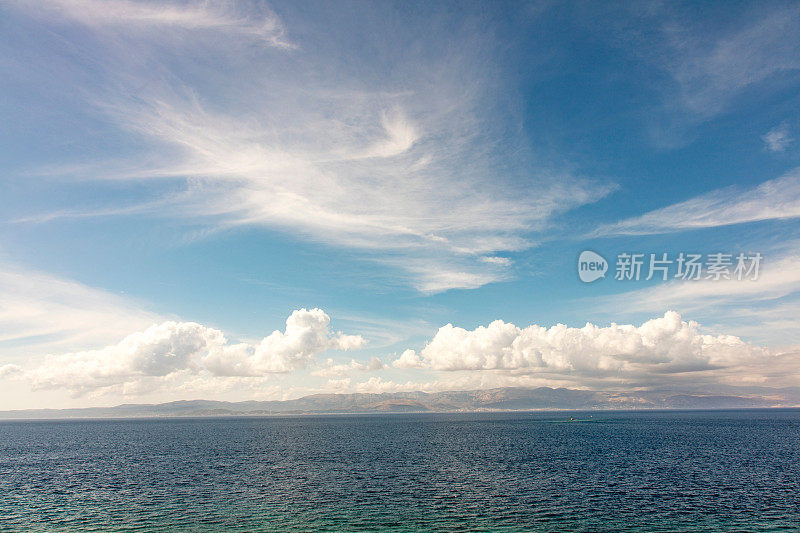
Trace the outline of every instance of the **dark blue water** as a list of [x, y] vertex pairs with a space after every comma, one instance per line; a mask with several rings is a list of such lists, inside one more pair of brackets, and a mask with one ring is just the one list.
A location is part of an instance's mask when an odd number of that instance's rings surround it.
[[605, 413], [461, 414], [270, 418], [25, 422], [0, 422], [0, 531], [365, 531], [800, 531], [800, 410], [724, 412]]

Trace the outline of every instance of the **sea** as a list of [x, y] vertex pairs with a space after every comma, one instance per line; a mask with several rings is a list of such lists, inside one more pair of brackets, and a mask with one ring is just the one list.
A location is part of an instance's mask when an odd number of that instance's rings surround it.
[[34, 421], [0, 421], [0, 531], [39, 532], [338, 532], [489, 531], [508, 532], [570, 531], [613, 532], [800, 531], [800, 410], [742, 410], [726, 411], [480, 413]]

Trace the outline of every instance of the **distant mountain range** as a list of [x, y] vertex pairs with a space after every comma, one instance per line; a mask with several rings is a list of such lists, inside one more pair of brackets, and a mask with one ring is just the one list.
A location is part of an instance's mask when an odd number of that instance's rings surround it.
[[126, 418], [137, 417], [267, 416], [272, 415], [385, 413], [497, 411], [572, 410], [655, 409], [716, 409], [800, 406], [800, 389], [784, 389], [772, 391], [768, 394], [740, 396], [680, 394], [660, 392], [606, 392], [543, 387], [539, 388], [500, 388], [484, 390], [438, 392], [434, 393], [410, 392], [371, 394], [317, 394], [287, 401], [253, 401], [233, 402], [200, 400], [180, 401], [158, 404], [125, 404], [112, 407], [60, 409], [40, 409], [0, 411], [0, 419]]

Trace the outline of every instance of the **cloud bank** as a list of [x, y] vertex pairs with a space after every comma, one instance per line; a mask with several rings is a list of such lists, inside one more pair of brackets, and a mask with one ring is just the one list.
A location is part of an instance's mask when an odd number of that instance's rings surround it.
[[[41, 363], [28, 368], [13, 364], [0, 365], [1, 378], [28, 381], [34, 389], [64, 389], [75, 395], [116, 393], [135, 396], [168, 389], [182, 394], [245, 390], [260, 398], [259, 391], [282, 394], [282, 376], [292, 375], [294, 396], [326, 391], [348, 392], [433, 391], [511, 386], [531, 387], [544, 386], [616, 390], [658, 389], [696, 391], [742, 387], [794, 387], [800, 377], [800, 349], [790, 347], [781, 349], [751, 344], [734, 335], [702, 333], [699, 324], [671, 311], [638, 325], [613, 323], [607, 326], [590, 324], [577, 328], [559, 324], [549, 327], [534, 325], [520, 327], [500, 320], [469, 330], [448, 324], [440, 328], [421, 350], [407, 349], [388, 364], [378, 357], [341, 363], [332, 358], [317, 363], [316, 356], [328, 350], [351, 350], [363, 347], [366, 341], [359, 335], [348, 335], [330, 330], [330, 317], [320, 309], [299, 309], [287, 317], [285, 331], [276, 331], [256, 342], [230, 342], [221, 331], [193, 322], [166, 321], [132, 334], [101, 349], [48, 355]], [[296, 384], [299, 376], [305, 376], [302, 387]], [[365, 379], [364, 374], [378, 374]]]
[[752, 345], [735, 336], [701, 334], [697, 322], [683, 320], [678, 313], [670, 311], [662, 317], [649, 320], [639, 326], [613, 324], [605, 327], [589, 324], [580, 329], [559, 324], [548, 328], [532, 324], [523, 328], [498, 320], [470, 331], [448, 324], [439, 329], [435, 336], [420, 352], [406, 351], [392, 364], [397, 368], [424, 368], [442, 371], [497, 371], [517, 375], [528, 374], [585, 386], [657, 386], [680, 383], [696, 386], [708, 381], [727, 384], [786, 383], [797, 378], [800, 371], [800, 360], [797, 355]]
[[283, 373], [306, 367], [312, 360], [314, 355], [329, 349], [348, 350], [361, 347], [365, 342], [362, 337], [331, 332], [329, 328], [330, 317], [320, 309], [297, 309], [287, 318], [285, 331], [275, 331], [257, 343], [229, 343], [221, 331], [197, 323], [168, 321], [127, 336], [118, 343], [101, 349], [47, 356], [43, 364], [25, 374], [35, 389], [64, 388], [76, 394], [105, 387], [133, 383], [149, 378], [167, 378], [176, 374], [205, 374], [211, 376], [261, 376], [272, 373]]

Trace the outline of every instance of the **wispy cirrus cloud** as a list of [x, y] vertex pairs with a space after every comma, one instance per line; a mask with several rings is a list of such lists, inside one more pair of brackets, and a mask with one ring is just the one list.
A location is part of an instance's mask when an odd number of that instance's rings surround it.
[[[327, 20], [309, 23], [325, 25], [324, 32], [305, 31], [306, 40], [290, 51], [288, 45], [248, 52], [247, 62], [236, 59], [241, 49], [214, 41], [214, 45], [172, 54], [157, 31], [139, 35], [132, 41], [115, 42], [97, 60], [103, 67], [106, 87], [83, 87], [92, 105], [122, 130], [145, 140], [151, 151], [115, 165], [80, 166], [80, 179], [141, 181], [147, 183], [184, 181], [187, 189], [170, 204], [169, 215], [202, 221], [220, 230], [252, 225], [286, 232], [300, 238], [357, 250], [363, 258], [399, 270], [411, 285], [424, 292], [478, 287], [513, 275], [511, 259], [495, 260], [496, 253], [524, 250], [536, 242], [530, 236], [545, 229], [555, 216], [605, 196], [613, 187], [554, 170], [539, 161], [522, 142], [507, 136], [520, 122], [513, 105], [499, 104], [493, 96], [499, 90], [513, 98], [514, 88], [501, 85], [491, 31], [466, 17], [463, 27], [453, 29], [446, 42], [431, 38], [437, 17], [430, 17], [431, 28], [415, 28], [411, 34], [383, 34], [356, 28], [331, 28]], [[91, 17], [96, 4], [62, 1], [55, 4], [79, 24], [111, 28], [127, 18], [140, 25], [185, 24], [201, 35], [211, 29], [234, 27], [253, 37], [263, 25], [237, 3], [222, 11], [198, 4], [186, 4], [163, 11], [155, 5], [130, 2], [111, 3], [115, 14]], [[376, 42], [343, 44], [348, 31]], [[283, 24], [270, 13], [268, 26], [284, 36]], [[385, 52], [393, 60], [377, 62], [373, 49]], [[52, 220], [55, 214], [26, 216], [26, 220]]]
[[624, 309], [629, 316], [659, 312], [666, 307], [702, 320], [709, 330], [733, 333], [761, 342], [783, 345], [800, 341], [798, 333], [800, 310], [800, 247], [797, 241], [788, 241], [781, 246], [761, 250], [764, 256], [757, 280], [720, 279], [678, 280], [592, 299], [597, 315], [610, 317], [619, 313], [607, 311]]
[[794, 4], [776, 6], [767, 10], [757, 9], [744, 13], [739, 20], [716, 31], [706, 31], [697, 25], [673, 19], [663, 25], [664, 35], [673, 52], [665, 63], [679, 85], [681, 102], [690, 111], [702, 117], [709, 117], [725, 111], [734, 99], [746, 89], [783, 73], [800, 70], [800, 44], [795, 36], [800, 22], [800, 9]]
[[162, 316], [145, 310], [141, 304], [124, 297], [70, 280], [39, 272], [15, 264], [0, 264], [0, 346], [5, 355], [38, 355], [45, 351], [67, 350], [103, 344], [128, 333], [133, 329], [146, 327], [157, 321], [163, 320]]
[[700, 306], [717, 305], [725, 301], [746, 301], [753, 303], [757, 301], [776, 300], [800, 291], [800, 252], [795, 248], [792, 252], [776, 256], [767, 254], [757, 280], [719, 280], [677, 281], [619, 294], [607, 297], [625, 302], [626, 308], [641, 311], [651, 311], [666, 306], [695, 312]]
[[[708, 11], [700, 7], [658, 2], [631, 4], [610, 4], [610, 22], [603, 26], [608, 38], [638, 60], [651, 81], [651, 88], [656, 99], [643, 118], [655, 143], [668, 149], [690, 142], [698, 126], [735, 111], [739, 103], [752, 104], [766, 99], [786, 87], [787, 80], [796, 79], [800, 71], [800, 45], [796, 36], [800, 23], [800, 10], [794, 3], [744, 4], [725, 9], [726, 17], [707, 17]], [[597, 26], [595, 19], [586, 19], [594, 31]]]
[[280, 20], [262, 4], [258, 5], [234, 0], [225, 0], [217, 2], [198, 1], [180, 2], [164, 2], [117, 0], [47, 0], [37, 3], [35, 9], [23, 2], [9, 0], [6, 4], [21, 9], [37, 17], [75, 22], [101, 31], [128, 32], [159, 32], [179, 30], [198, 31], [214, 31], [257, 39], [277, 48], [291, 49], [296, 47], [287, 38], [285, 30]]
[[756, 187], [746, 190], [733, 187], [716, 190], [694, 198], [653, 211], [640, 216], [601, 226], [591, 233], [591, 237], [604, 237], [618, 235], [644, 235], [659, 234], [769, 220], [795, 218], [800, 217], [800, 169], [795, 169], [781, 177], [764, 182]]

